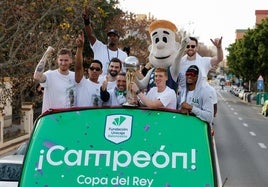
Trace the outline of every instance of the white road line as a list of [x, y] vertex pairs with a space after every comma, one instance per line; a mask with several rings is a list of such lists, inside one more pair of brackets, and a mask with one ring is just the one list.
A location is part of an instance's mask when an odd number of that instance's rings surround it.
[[241, 121], [244, 119], [241, 117], [237, 118]]
[[249, 131], [250, 135], [255, 136], [257, 135], [255, 133], [251, 131], [250, 133]]
[[267, 149], [266, 145], [262, 143], [258, 143], [259, 146], [263, 149]]
[[248, 124], [244, 123], [243, 122], [243, 126], [248, 127]]
[[236, 112], [233, 113], [236, 115], [238, 115], [238, 113]]

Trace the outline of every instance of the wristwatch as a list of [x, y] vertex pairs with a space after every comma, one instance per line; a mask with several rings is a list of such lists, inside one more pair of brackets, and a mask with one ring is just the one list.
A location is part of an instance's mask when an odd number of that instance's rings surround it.
[[137, 95], [141, 93], [141, 90], [138, 90], [134, 93]]

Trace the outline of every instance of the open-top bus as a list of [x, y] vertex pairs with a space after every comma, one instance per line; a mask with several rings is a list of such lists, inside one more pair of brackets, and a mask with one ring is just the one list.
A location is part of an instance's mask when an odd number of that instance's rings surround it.
[[25, 157], [19, 187], [79, 187], [83, 186], [88, 187], [98, 186], [107, 187], [122, 187], [126, 186], [139, 187], [220, 187], [220, 178], [215, 151], [215, 147], [210, 126], [205, 122], [194, 116], [181, 114], [174, 110], [154, 110], [146, 108], [124, 107], [104, 107], [102, 108], [76, 108], [64, 110], [52, 110], [42, 115], [36, 120]]

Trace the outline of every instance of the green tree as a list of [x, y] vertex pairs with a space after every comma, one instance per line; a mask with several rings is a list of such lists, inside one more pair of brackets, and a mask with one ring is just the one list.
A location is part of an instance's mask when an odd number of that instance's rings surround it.
[[[85, 27], [81, 16], [85, 6], [90, 7], [90, 14], [95, 33], [98, 39], [107, 43], [107, 31], [113, 28], [118, 30], [121, 34], [122, 48], [126, 46], [131, 48], [132, 55], [145, 59], [148, 55], [147, 49], [148, 47], [148, 37], [146, 29], [150, 22], [146, 19], [138, 20], [134, 14], [122, 11], [118, 8], [119, 0], [113, 0], [102, 1], [98, 0], [52, 0], [42, 1], [30, 0], [26, 1], [20, 0], [15, 1], [0, 1], [0, 8], [0, 79], [1, 77], [0, 86], [0, 107], [5, 104], [8, 99], [12, 101], [12, 106], [14, 106], [14, 112], [19, 111], [21, 102], [30, 101], [35, 102], [40, 99], [35, 90], [37, 84], [33, 80], [33, 73], [37, 64], [48, 46], [54, 47], [56, 51], [60, 48], [65, 47], [70, 48], [75, 54], [75, 39], [79, 31]], [[85, 46], [84, 56], [88, 58], [93, 58], [93, 53], [87, 42]], [[4, 77], [9, 77], [12, 84], [12, 92], [5, 88]], [[47, 69], [55, 69], [55, 53], [50, 60]], [[129, 33], [130, 30], [137, 32], [137, 34]]]
[[[16, 106], [14, 112], [18, 111], [21, 102], [28, 101], [35, 101], [35, 90], [36, 84], [32, 78], [35, 67], [48, 46], [53, 46], [57, 51], [59, 48], [66, 47], [75, 50], [74, 42], [79, 30], [83, 29], [83, 21], [81, 15], [85, 5], [89, 6], [98, 17], [98, 25], [102, 32], [98, 32], [99, 34], [104, 33], [106, 34], [104, 25], [108, 24], [112, 21], [114, 17], [122, 13], [115, 5], [118, 4], [118, 1], [100, 1], [96, 0], [92, 1], [80, 0], [57, 0], [39, 1], [29, 0], [27, 1], [20, 0], [16, 1], [0, 1], [0, 49], [0, 69], [1, 79], [0, 84], [1, 88], [1, 98], [0, 103], [4, 104], [7, 99], [11, 100], [13, 106]], [[5, 89], [3, 77], [11, 77], [12, 88], [12, 96], [9, 91]], [[55, 54], [48, 65], [50, 69], [55, 69]]]
[[230, 45], [227, 49], [229, 51], [229, 55], [227, 57], [228, 64], [230, 72], [235, 74], [236, 76], [241, 77], [246, 81], [251, 81], [255, 82], [260, 74], [265, 78], [263, 79], [268, 81], [268, 19], [265, 19], [253, 29], [248, 29], [245, 33], [243, 38], [238, 40], [234, 43]]

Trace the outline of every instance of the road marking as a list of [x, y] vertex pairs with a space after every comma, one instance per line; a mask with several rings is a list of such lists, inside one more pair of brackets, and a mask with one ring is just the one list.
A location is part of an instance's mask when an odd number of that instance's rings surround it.
[[231, 110], [234, 110], [232, 107]]
[[243, 126], [248, 127], [248, 124], [244, 123], [243, 122]]
[[241, 117], [237, 118], [241, 121], [244, 119]]
[[238, 113], [236, 112], [233, 113], [236, 115], [238, 115]]
[[266, 145], [262, 143], [258, 143], [259, 146], [263, 149], [267, 149]]
[[256, 136], [257, 135], [253, 132], [249, 132], [252, 136]]

